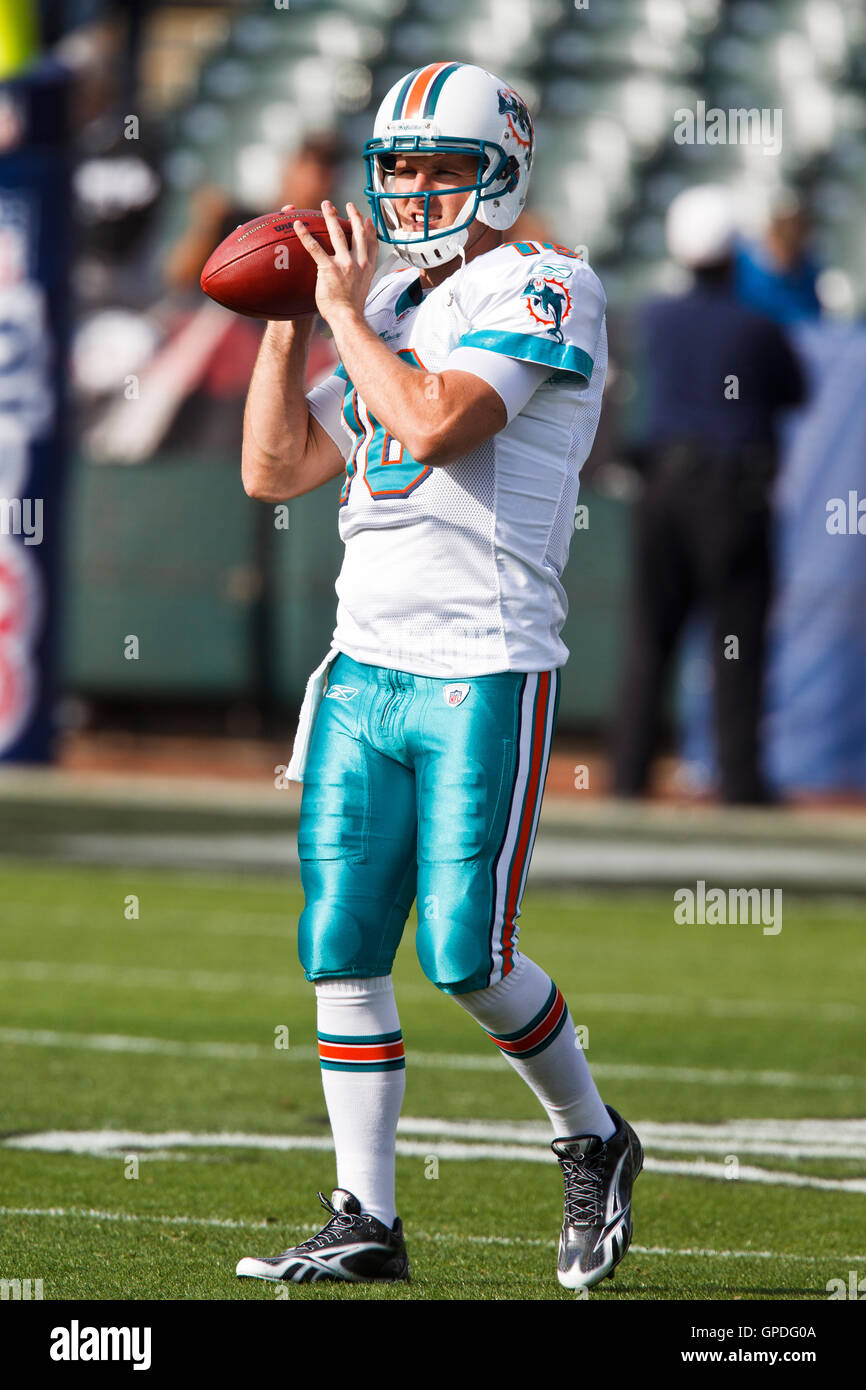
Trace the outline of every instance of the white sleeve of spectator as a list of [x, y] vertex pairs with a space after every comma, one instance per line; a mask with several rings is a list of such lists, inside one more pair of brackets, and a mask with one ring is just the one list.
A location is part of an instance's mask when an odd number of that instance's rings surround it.
[[310, 389], [306, 394], [306, 400], [310, 412], [337, 445], [344, 459], [348, 458], [351, 447], [351, 437], [343, 421], [343, 406], [346, 383], [345, 379], [335, 374]]
[[507, 411], [507, 423], [511, 422], [527, 404], [536, 390], [553, 370], [549, 365], [506, 356], [498, 352], [467, 346], [458, 346], [451, 353], [444, 365], [443, 371], [452, 370], [465, 371], [480, 377], [495, 389], [502, 399]]

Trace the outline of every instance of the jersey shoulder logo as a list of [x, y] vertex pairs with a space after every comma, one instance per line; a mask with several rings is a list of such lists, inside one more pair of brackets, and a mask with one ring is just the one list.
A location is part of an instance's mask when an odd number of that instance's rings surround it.
[[329, 687], [325, 697], [346, 701], [352, 699], [358, 692], [357, 688], [337, 684]]
[[546, 263], [535, 267], [531, 278], [522, 291], [526, 309], [536, 323], [543, 326], [548, 334], [558, 343], [564, 343], [562, 326], [569, 318], [573, 305], [572, 296], [567, 283], [573, 274], [573, 267]]
[[443, 689], [443, 696], [446, 704], [450, 706], [456, 706], [463, 702], [471, 688], [469, 683], [447, 684]]

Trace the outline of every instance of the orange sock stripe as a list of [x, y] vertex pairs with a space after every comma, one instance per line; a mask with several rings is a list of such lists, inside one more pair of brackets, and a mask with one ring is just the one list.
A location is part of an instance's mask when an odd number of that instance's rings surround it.
[[402, 1041], [386, 1044], [356, 1045], [352, 1046], [319, 1041], [319, 1059], [335, 1061], [358, 1062], [386, 1061], [404, 1057], [404, 1045]]

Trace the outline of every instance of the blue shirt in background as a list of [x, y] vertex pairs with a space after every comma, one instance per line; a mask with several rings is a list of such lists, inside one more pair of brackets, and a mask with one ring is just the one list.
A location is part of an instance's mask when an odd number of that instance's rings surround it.
[[[782, 330], [769, 318], [740, 303], [729, 285], [699, 283], [681, 296], [656, 298], [645, 307], [642, 324], [646, 383], [646, 428], [643, 442], [651, 448], [691, 439], [733, 453], [748, 444], [775, 444], [775, 417], [780, 410], [800, 403], [805, 393], [800, 366]], [[736, 377], [736, 398], [729, 378]]]
[[819, 268], [809, 257], [805, 257], [796, 269], [785, 272], [779, 270], [761, 247], [753, 245], [742, 245], [737, 253], [735, 261], [735, 291], [741, 302], [767, 315], [778, 323], [786, 324], [819, 317], [822, 310], [815, 287]]

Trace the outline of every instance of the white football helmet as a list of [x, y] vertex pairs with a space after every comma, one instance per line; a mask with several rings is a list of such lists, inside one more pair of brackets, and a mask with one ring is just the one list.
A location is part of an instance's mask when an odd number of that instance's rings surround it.
[[[455, 62], [437, 62], [413, 71], [394, 85], [383, 100], [376, 117], [373, 137], [363, 147], [368, 175], [365, 191], [380, 241], [394, 246], [399, 255], [416, 266], [429, 267], [445, 264], [457, 256], [467, 239], [469, 226], [475, 218], [494, 229], [505, 229], [514, 224], [525, 203], [534, 150], [534, 130], [526, 103], [511, 87], [481, 67]], [[429, 200], [446, 190], [424, 192], [424, 220], [416, 232], [407, 233], [402, 227], [392, 202], [409, 195], [393, 192], [393, 171], [398, 154], [444, 152], [475, 155], [479, 161], [475, 181], [447, 192], [466, 192], [468, 196], [455, 221], [448, 228], [429, 232]]]

